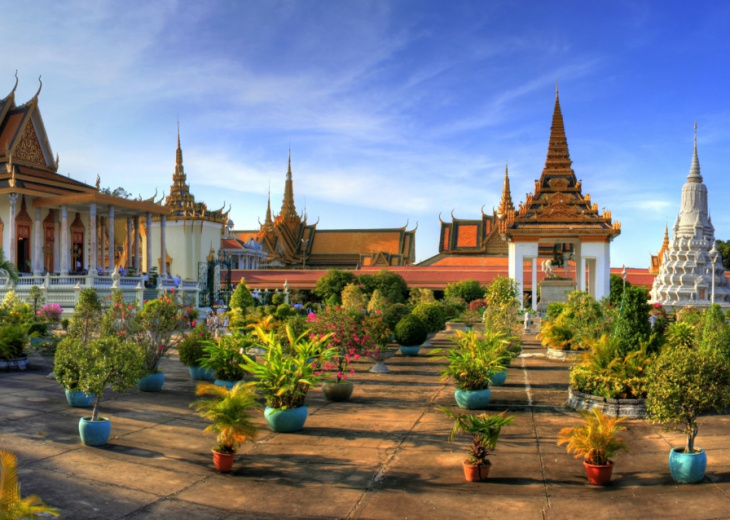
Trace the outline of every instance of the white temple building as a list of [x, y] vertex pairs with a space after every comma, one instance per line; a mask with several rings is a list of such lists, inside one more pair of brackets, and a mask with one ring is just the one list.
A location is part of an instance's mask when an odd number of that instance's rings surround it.
[[694, 153], [689, 174], [682, 190], [680, 210], [673, 228], [673, 236], [663, 254], [660, 267], [651, 291], [651, 302], [658, 302], [667, 307], [678, 309], [685, 306], [707, 307], [715, 302], [725, 309], [730, 307], [730, 286], [724, 272], [722, 259], [715, 245], [714, 229], [708, 211], [708, 192], [700, 172], [700, 166], [697, 151], [697, 138], [695, 125]]

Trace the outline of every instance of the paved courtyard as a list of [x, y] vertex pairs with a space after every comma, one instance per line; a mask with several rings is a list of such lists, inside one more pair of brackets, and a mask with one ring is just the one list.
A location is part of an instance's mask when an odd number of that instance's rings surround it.
[[[107, 447], [95, 448], [81, 446], [77, 429], [78, 418], [89, 412], [68, 407], [60, 385], [47, 377], [52, 365], [48, 359], [34, 358], [27, 373], [0, 372], [0, 447], [17, 453], [23, 495], [36, 494], [61, 510], [64, 519], [328, 519], [478, 519], [667, 518], [696, 519], [730, 518], [730, 416], [707, 417], [699, 430], [698, 445], [708, 450], [708, 473], [702, 484], [675, 486], [667, 470], [669, 447], [682, 444], [682, 437], [642, 421], [631, 421], [625, 436], [632, 453], [616, 456], [613, 482], [603, 489], [588, 485], [581, 462], [556, 445], [558, 429], [578, 422], [578, 414], [563, 407], [567, 394], [568, 364], [545, 360], [536, 341], [528, 336], [523, 355], [512, 364], [506, 386], [494, 388], [490, 411], [509, 410], [517, 419], [503, 430], [487, 483], [466, 483], [461, 468], [467, 437], [447, 443], [450, 421], [437, 409], [439, 405], [455, 406], [452, 386], [439, 380], [440, 362], [422, 355], [414, 358], [395, 357], [388, 361], [391, 374], [369, 374], [367, 362], [356, 364], [355, 390], [349, 403], [326, 403], [318, 387], [307, 398], [310, 416], [301, 434], [273, 434], [260, 417], [260, 436], [255, 444], [246, 444], [237, 455], [233, 473], [222, 475], [213, 470], [210, 449], [214, 440], [201, 434], [205, 424], [189, 407], [196, 386], [175, 356], [162, 362], [167, 379], [162, 393], [110, 394], [101, 411], [113, 419], [112, 437]], [[436, 347], [449, 344], [445, 332], [432, 341]]]

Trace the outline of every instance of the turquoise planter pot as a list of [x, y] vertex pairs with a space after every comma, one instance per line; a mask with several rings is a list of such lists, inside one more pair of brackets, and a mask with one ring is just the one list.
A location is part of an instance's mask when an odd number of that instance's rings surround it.
[[215, 378], [214, 371], [210, 369], [201, 367], [194, 366], [190, 366], [188, 369], [191, 378], [195, 380], [214, 380]]
[[214, 385], [227, 388], [229, 390], [231, 390], [236, 384], [240, 382], [241, 381], [235, 381], [223, 380], [215, 379], [214, 384]]
[[405, 346], [401, 345], [400, 347], [400, 351], [403, 356], [412, 357], [414, 357], [418, 355], [420, 349], [420, 345], [414, 346]]
[[137, 386], [140, 391], [149, 392], [159, 392], [161, 391], [165, 381], [165, 373], [154, 373], [146, 376], [138, 381]]
[[669, 458], [669, 467], [671, 475], [675, 482], [682, 483], [696, 483], [702, 481], [705, 474], [707, 462], [706, 452], [700, 448], [695, 448], [701, 451], [693, 453], [683, 453], [683, 447], [678, 448], [674, 448], [670, 451]]
[[111, 433], [111, 421], [107, 418], [101, 418], [96, 421], [91, 421], [91, 417], [82, 417], [79, 421], [79, 433], [83, 444], [89, 446], [103, 446], [107, 443]]
[[472, 410], [477, 409], [485, 409], [490, 400], [491, 396], [491, 390], [487, 388], [488, 389], [476, 390], [464, 390], [456, 389], [454, 395], [459, 408]]
[[65, 388], [65, 393], [67, 401], [71, 407], [90, 407], [92, 404], [95, 397], [94, 395], [88, 395], [83, 392], [79, 391], [72, 391]]
[[305, 406], [283, 410], [275, 409], [267, 406], [265, 409], [265, 418], [268, 425], [272, 431], [279, 433], [289, 433], [301, 431], [308, 416], [308, 408]]
[[504, 370], [504, 371], [493, 374], [491, 378], [491, 385], [494, 386], [500, 386], [505, 384], [507, 376], [507, 370]]

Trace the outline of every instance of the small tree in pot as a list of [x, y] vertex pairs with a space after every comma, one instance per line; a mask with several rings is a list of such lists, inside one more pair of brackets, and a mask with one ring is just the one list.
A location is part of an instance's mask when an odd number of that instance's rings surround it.
[[673, 448], [669, 457], [670, 471], [675, 481], [682, 482], [697, 482], [703, 479], [706, 466], [706, 452], [694, 445], [698, 430], [698, 419], [700, 415], [711, 410], [720, 411], [730, 406], [730, 365], [718, 349], [713, 346], [696, 349], [680, 346], [671, 346], [663, 351], [650, 371], [646, 406], [652, 420], [658, 423], [667, 424], [686, 435], [686, 446]]
[[420, 318], [411, 313], [400, 320], [395, 328], [395, 340], [400, 346], [401, 354], [408, 356], [416, 356], [421, 346], [427, 338], [428, 332], [427, 327]]
[[487, 478], [491, 464], [488, 458], [490, 452], [495, 450], [502, 427], [508, 425], [514, 420], [514, 416], [506, 416], [506, 412], [490, 416], [485, 413], [477, 415], [455, 412], [443, 406], [438, 408], [455, 422], [449, 437], [449, 441], [453, 441], [456, 435], [462, 432], [472, 436], [472, 442], [466, 452], [470, 455], [463, 463], [464, 474], [467, 481], [481, 481]]

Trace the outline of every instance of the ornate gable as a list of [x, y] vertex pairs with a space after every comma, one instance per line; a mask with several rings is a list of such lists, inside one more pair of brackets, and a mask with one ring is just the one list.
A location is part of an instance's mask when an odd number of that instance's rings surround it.
[[44, 167], [46, 166], [44, 159], [42, 150], [33, 124], [30, 122], [26, 126], [14, 149], [13, 157], [15, 161], [27, 163]]

